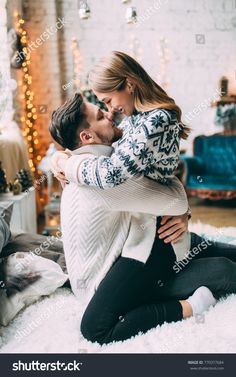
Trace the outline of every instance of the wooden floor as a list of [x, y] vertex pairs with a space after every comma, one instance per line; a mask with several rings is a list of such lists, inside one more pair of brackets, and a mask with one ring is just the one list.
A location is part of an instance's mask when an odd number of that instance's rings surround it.
[[[211, 202], [209, 202], [202, 200], [190, 198], [189, 202], [192, 212], [192, 223], [199, 221], [203, 223], [212, 225], [216, 227], [236, 227], [236, 201]], [[38, 232], [41, 234], [45, 225], [45, 219], [42, 215], [38, 219]]]
[[212, 225], [216, 227], [236, 227], [236, 201], [227, 201], [217, 202], [207, 201], [196, 199], [190, 198], [189, 202], [192, 212], [192, 222], [197, 222], [198, 220], [203, 223]]

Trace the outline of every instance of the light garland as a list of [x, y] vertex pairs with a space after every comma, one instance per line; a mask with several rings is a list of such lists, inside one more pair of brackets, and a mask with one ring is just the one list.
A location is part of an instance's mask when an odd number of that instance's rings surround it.
[[129, 46], [129, 53], [133, 58], [139, 62], [141, 62], [142, 56], [143, 51], [140, 45], [140, 42], [138, 38], [133, 34], [132, 33], [129, 37], [130, 41]]
[[78, 43], [79, 42], [75, 39], [77, 38], [72, 38], [71, 46], [73, 58], [73, 79], [74, 89], [78, 91], [82, 91], [84, 88], [82, 85], [82, 75], [83, 69], [81, 55]]
[[169, 56], [168, 42], [166, 38], [165, 39], [164, 37], [160, 39], [159, 49], [160, 65], [160, 85], [164, 88], [162, 89], [167, 90], [169, 85], [168, 70], [168, 64], [170, 59]]
[[36, 108], [33, 102], [34, 97], [34, 93], [31, 88], [32, 84], [32, 77], [30, 74], [30, 66], [31, 62], [30, 57], [30, 52], [27, 47], [28, 43], [28, 36], [26, 31], [23, 26], [25, 21], [17, 14], [16, 15], [17, 20], [16, 27], [16, 31], [20, 34], [22, 46], [23, 48], [24, 60], [21, 67], [22, 71], [22, 79], [18, 83], [22, 90], [20, 97], [24, 104], [24, 114], [21, 118], [22, 128], [22, 132], [27, 144], [29, 156], [29, 166], [31, 170], [35, 175], [39, 175], [37, 167], [42, 158], [40, 151], [39, 139], [36, 122], [37, 118]]

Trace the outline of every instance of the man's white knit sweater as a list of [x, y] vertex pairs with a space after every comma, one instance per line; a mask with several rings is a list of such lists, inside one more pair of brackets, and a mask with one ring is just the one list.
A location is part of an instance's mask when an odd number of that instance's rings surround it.
[[[185, 213], [188, 207], [186, 195], [180, 182], [174, 178], [169, 186], [163, 185], [145, 177], [131, 178], [124, 183], [111, 189], [103, 190], [96, 187], [90, 187], [71, 182], [67, 185], [63, 191], [61, 203], [61, 222], [65, 255], [68, 272], [73, 292], [80, 300], [82, 304], [87, 305], [98, 286], [119, 255], [138, 260], [145, 263], [150, 254], [156, 233], [156, 217], [164, 215], [179, 215]], [[101, 145], [94, 145], [81, 147], [72, 153], [79, 154], [93, 154], [98, 156], [103, 155], [109, 156], [112, 152], [112, 147]], [[189, 250], [189, 234], [177, 246], [182, 255]]]

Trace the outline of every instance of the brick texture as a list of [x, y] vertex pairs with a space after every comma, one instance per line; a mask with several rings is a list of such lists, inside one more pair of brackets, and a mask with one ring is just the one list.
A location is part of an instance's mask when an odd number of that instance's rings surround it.
[[[208, 134], [220, 131], [214, 124], [215, 109], [208, 105], [214, 99], [220, 78], [225, 74], [230, 80], [230, 93], [236, 92], [235, 64], [236, 20], [236, 4], [234, 0], [178, 0], [142, 0], [124, 5], [121, 1], [99, 0], [88, 0], [91, 10], [91, 18], [87, 20], [80, 20], [78, 13], [77, 1], [67, 0], [37, 0], [33, 1], [25, 0], [22, 2], [27, 28], [31, 41], [35, 41], [49, 27], [56, 24], [58, 17], [65, 18], [66, 24], [62, 29], [55, 33], [31, 54], [32, 65], [33, 87], [36, 97], [36, 105], [47, 105], [47, 111], [39, 116], [39, 124], [42, 142], [45, 146], [49, 143], [48, 128], [51, 111], [72, 94], [74, 89], [73, 60], [71, 46], [71, 41], [74, 37], [78, 42], [81, 54], [81, 74], [82, 82], [86, 81], [87, 74], [96, 60], [110, 50], [120, 50], [130, 53], [135, 49], [130, 45], [133, 38], [138, 40], [140, 61], [153, 78], [161, 83], [162, 79], [159, 54], [160, 38], [167, 38], [169, 61], [166, 67], [166, 71], [169, 83], [167, 91], [176, 101], [182, 109], [184, 117], [193, 130], [191, 137], [187, 142], [183, 142], [182, 147], [191, 151], [192, 140], [196, 135], [204, 133]], [[139, 23], [135, 25], [128, 25], [125, 21], [125, 10], [130, 5], [136, 5], [139, 19]], [[1, 42], [1, 63], [9, 70], [4, 38]], [[2, 11], [5, 5], [5, 0], [0, 0], [0, 32], [6, 27]], [[63, 89], [63, 85], [69, 84], [67, 89]], [[201, 103], [208, 103], [202, 107]]]

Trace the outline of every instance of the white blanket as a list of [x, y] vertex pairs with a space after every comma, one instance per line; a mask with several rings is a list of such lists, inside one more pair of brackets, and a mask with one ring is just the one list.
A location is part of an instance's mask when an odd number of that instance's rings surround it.
[[[86, 341], [82, 336], [79, 330], [82, 311], [75, 296], [66, 288], [61, 288], [49, 297], [41, 300], [27, 308], [16, 317], [7, 328], [0, 329], [2, 333], [2, 344], [1, 353], [20, 353], [236, 353], [236, 294], [229, 295], [226, 299], [222, 299], [204, 315], [203, 321], [199, 322], [193, 317], [174, 323], [167, 323], [150, 330], [145, 334], [136, 336], [123, 342], [115, 342], [109, 345], [100, 345]], [[233, 239], [230, 243], [235, 243], [236, 228], [224, 228], [218, 229], [211, 226], [198, 223], [190, 226], [190, 230], [199, 233], [204, 233], [216, 239], [217, 234], [221, 234], [220, 242], [227, 236]]]

